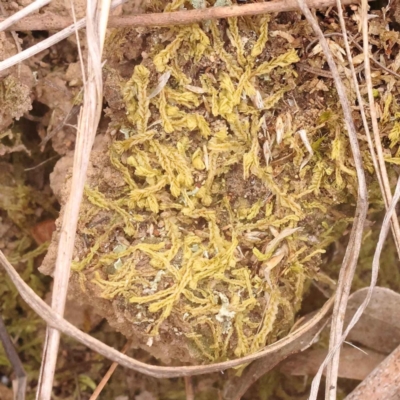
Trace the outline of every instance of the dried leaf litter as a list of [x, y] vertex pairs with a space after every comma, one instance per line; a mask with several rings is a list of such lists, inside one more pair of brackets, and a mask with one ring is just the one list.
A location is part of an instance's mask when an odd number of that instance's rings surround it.
[[[105, 112], [110, 119], [107, 157], [97, 161], [96, 172], [90, 175], [81, 210], [72, 279], [79, 283], [81, 290], [100, 300], [106, 316], [114, 315], [114, 326], [129, 325], [129, 334], [147, 348], [161, 346], [167, 353], [169, 343], [179, 349], [176, 359], [195, 362], [222, 360], [239, 357], [255, 352], [288, 332], [299, 309], [307, 282], [318, 278], [321, 258], [328, 245], [339, 238], [352, 217], [354, 199], [356, 180], [346, 133], [337, 110], [324, 105], [311, 114], [306, 103], [296, 103], [297, 52], [283, 37], [278, 47], [268, 43], [269, 16], [213, 21], [182, 27], [143, 29], [135, 37], [143, 43], [142, 61], [131, 69], [130, 78], [124, 78], [113, 61], [106, 66], [106, 97], [109, 107]], [[108, 50], [110, 59], [123, 58], [118, 50], [126, 45], [127, 30], [115, 30], [109, 39]], [[165, 11], [173, 11], [186, 2], [174, 0]]]

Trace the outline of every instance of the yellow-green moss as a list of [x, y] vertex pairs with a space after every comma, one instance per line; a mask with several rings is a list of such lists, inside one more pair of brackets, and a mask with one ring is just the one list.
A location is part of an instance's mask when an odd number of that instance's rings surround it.
[[[267, 56], [265, 49], [268, 39], [268, 18], [254, 17], [259, 27], [254, 33], [239, 27], [247, 20], [228, 19], [227, 24], [213, 21], [182, 27], [151, 29], [145, 60], [135, 67], [129, 80], [119, 79], [121, 97], [127, 116], [119, 120], [109, 114], [120, 131], [109, 148], [110, 159], [116, 175], [122, 177], [126, 185], [117, 192], [106, 187], [100, 179], [87, 188], [81, 219], [89, 247], [73, 265], [84, 287], [85, 276], [94, 272], [91, 279], [101, 290], [101, 297], [108, 299], [121, 298], [133, 311], [135, 328], [151, 336], [160, 334], [160, 327], [167, 320], [176, 321], [171, 334], [188, 338], [196, 344], [201, 358], [212, 360], [239, 357], [258, 350], [287, 331], [301, 303], [305, 279], [316, 276], [321, 255], [351, 221], [352, 207], [339, 211], [335, 209], [339, 204], [352, 201], [356, 185], [346, 134], [334, 111], [327, 108], [309, 120], [296, 114], [281, 101], [295, 88], [297, 53], [288, 43], [285, 48], [275, 48], [273, 56]], [[107, 224], [87, 229], [97, 212], [109, 215]], [[149, 95], [166, 73], [170, 75], [166, 84], [154, 98]], [[297, 132], [302, 128], [314, 152], [310, 159], [305, 142]], [[176, 1], [167, 7], [174, 9], [186, 2]], [[168, 37], [161, 43], [157, 37]], [[119, 51], [114, 42], [112, 51]], [[225, 32], [229, 42], [222, 38]]]

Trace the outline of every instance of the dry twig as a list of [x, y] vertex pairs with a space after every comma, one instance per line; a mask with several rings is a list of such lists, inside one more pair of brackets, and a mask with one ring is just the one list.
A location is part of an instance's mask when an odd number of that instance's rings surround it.
[[[291, 0], [277, 1], [248, 4], [239, 6], [211, 7], [205, 9], [185, 10], [168, 13], [154, 13], [124, 16], [110, 16], [108, 27], [149, 27], [156, 26], [181, 25], [204, 21], [205, 20], [254, 15], [269, 13], [291, 11], [299, 9], [295, 0]], [[58, 16], [51, 14], [48, 18], [33, 16], [17, 23], [13, 28], [15, 30], [27, 31], [38, 30], [53, 30], [64, 29], [74, 22], [69, 18]], [[306, 3], [311, 7], [317, 9], [330, 7], [335, 4], [335, 0], [310, 0]], [[357, 3], [357, 0], [344, 0], [342, 4], [352, 4]]]
[[[107, 383], [118, 366], [118, 363], [114, 362], [112, 364], [100, 382], [91, 396], [89, 400], [96, 400]], [[124, 346], [121, 351], [122, 354], [125, 354], [129, 349], [131, 345], [131, 340], [128, 340]]]
[[23, 400], [25, 399], [27, 379], [22, 363], [15, 349], [11, 339], [7, 332], [4, 322], [0, 315], [0, 340], [3, 346], [6, 355], [14, 371], [16, 378], [13, 382], [14, 396], [14, 400]]
[[[342, 9], [341, 1], [337, 0], [337, 6], [340, 23], [347, 56], [351, 71], [353, 84], [355, 89], [358, 102], [360, 106], [360, 111], [371, 155], [380, 186], [382, 189], [382, 181], [381, 181], [377, 162], [374, 149], [372, 142], [368, 124], [365, 113], [364, 106], [364, 102], [361, 95], [357, 79], [357, 73], [353, 64], [349, 42]], [[329, 350], [335, 348], [341, 336], [343, 328], [343, 322], [340, 317], [339, 310], [340, 306], [344, 313], [347, 306], [347, 299], [344, 297], [341, 306], [338, 302], [335, 306], [338, 310], [337, 317], [333, 319], [331, 327], [331, 332], [329, 344]], [[336, 384], [338, 376], [340, 355], [339, 351], [333, 355], [331, 362], [328, 365], [326, 377], [327, 386], [328, 385], [333, 382], [333, 387], [326, 392], [326, 399], [330, 396], [336, 396]], [[357, 43], [354, 40], [353, 43]]]
[[[75, 31], [81, 29], [86, 26], [86, 18], [83, 18], [75, 24], [69, 26], [63, 30], [42, 41], [31, 47], [5, 60], [0, 62], [0, 72], [15, 65], [35, 55], [61, 41], [75, 33]], [[124, 3], [128, 0], [114, 0], [111, 4], [111, 8], [115, 8]]]
[[184, 378], [185, 384], [186, 400], [193, 400], [195, 399], [194, 394], [194, 390], [192, 378], [191, 376], [185, 376]]
[[[366, 135], [370, 153], [377, 176], [381, 191], [384, 199], [386, 198], [382, 176], [376, 156], [364, 108], [364, 102], [361, 95], [351, 54], [350, 47], [341, 4], [340, 0], [337, 0], [337, 6], [340, 23], [348, 60], [351, 70], [353, 82], [357, 97], [360, 107], [360, 111]], [[328, 364], [326, 382], [329, 389], [326, 395], [326, 399], [336, 399], [336, 384], [338, 376], [340, 355], [339, 351], [333, 356], [332, 361]], [[333, 320], [331, 328], [331, 336], [329, 344], [329, 349], [331, 350], [337, 346], [340, 340], [343, 328], [343, 322], [342, 318], [337, 318]], [[393, 218], [392, 223], [392, 229], [399, 254], [400, 244], [400, 233], [399, 224], [397, 218]], [[360, 46], [351, 38], [352, 42], [360, 49]], [[388, 208], [388, 202], [385, 201], [386, 208]], [[365, 73], [367, 76], [368, 72], [366, 69]]]
[[[362, 7], [362, 15], [365, 75], [367, 84], [370, 106], [370, 113], [372, 121], [375, 143], [374, 147], [369, 129], [364, 110], [364, 103], [360, 93], [356, 76], [352, 62], [345, 24], [341, 7], [340, 0], [337, 0], [337, 7], [347, 54], [351, 68], [358, 101], [360, 105], [360, 110], [372, 159], [387, 211], [392, 200], [392, 196], [391, 192], [381, 145], [372, 90], [372, 85], [369, 48], [367, 10], [368, 4], [366, 0], [363, 0]], [[335, 304], [334, 315], [337, 307], [338, 313], [338, 318], [334, 318], [332, 322], [329, 349], [331, 350], [339, 346], [342, 341], [342, 336], [344, 316], [346, 310], [348, 294], [344, 294], [340, 306], [339, 302]], [[336, 384], [338, 376], [340, 353], [340, 348], [333, 356], [328, 365], [326, 383], [327, 390], [326, 397], [327, 400], [336, 400]], [[400, 227], [396, 216], [394, 214], [391, 223], [397, 250], [400, 258]], [[376, 156], [375, 150], [376, 148], [378, 160]], [[348, 287], [348, 292], [350, 291], [350, 287]]]
[[[15, 13], [11, 16], [7, 18], [0, 22], [0, 32], [5, 30], [7, 29], [11, 26], [31, 13], [44, 6], [48, 4], [52, 0], [35, 0], [26, 7]], [[15, 30], [14, 27], [13, 30]]]
[[[283, 0], [270, 2], [249, 4], [242, 6], [219, 7], [196, 10], [172, 12], [173, 13], [160, 13], [121, 17], [111, 17], [110, 21], [118, 27], [159, 26], [187, 24], [210, 19], [226, 18], [236, 16], [252, 15], [295, 10], [299, 8], [294, 0]], [[74, 33], [75, 29], [81, 29], [85, 27], [86, 23], [86, 19], [81, 19], [75, 25], [71, 25], [54, 35], [14, 56], [10, 57], [5, 60], [0, 62], [0, 72], [37, 54], [68, 37]], [[19, 30], [53, 30], [71, 23], [71, 19], [60, 20], [55, 24], [52, 18], [45, 18], [41, 16], [40, 20], [35, 18], [30, 19], [26, 25], [17, 25], [12, 29]], [[335, 0], [311, 0], [307, 3], [314, 8], [322, 8], [331, 6]], [[113, 0], [112, 9], [126, 2], [126, 0]], [[343, 0], [343, 4], [352, 4], [356, 0]], [[25, 24], [24, 20], [20, 24]]]

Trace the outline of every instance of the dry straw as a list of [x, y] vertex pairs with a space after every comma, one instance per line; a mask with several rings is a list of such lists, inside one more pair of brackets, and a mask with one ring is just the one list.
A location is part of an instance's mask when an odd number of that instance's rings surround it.
[[[91, 151], [101, 114], [103, 93], [102, 72], [102, 54], [110, 5], [109, 0], [88, 0], [86, 14], [87, 30], [88, 64], [89, 78], [86, 82], [84, 89], [84, 99], [82, 108], [79, 116], [73, 168], [72, 187], [67, 203], [61, 231], [54, 276], [54, 283], [52, 295], [52, 307], [61, 317], [64, 313], [73, 251], [75, 240], [75, 235], [89, 160], [89, 155]], [[47, 330], [37, 394], [37, 398], [41, 400], [51, 400], [54, 375], [59, 345], [60, 335], [59, 330], [49, 327]]]

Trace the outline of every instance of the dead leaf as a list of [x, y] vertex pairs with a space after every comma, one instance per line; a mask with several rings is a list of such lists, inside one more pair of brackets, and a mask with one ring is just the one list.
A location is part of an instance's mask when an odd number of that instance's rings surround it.
[[52, 220], [46, 220], [41, 222], [37, 224], [31, 228], [31, 233], [34, 239], [38, 245], [40, 245], [46, 242], [51, 240], [52, 236], [53, 233], [56, 228], [55, 221], [51, 219]]
[[[399, 316], [400, 304], [400, 295], [389, 289], [380, 287], [376, 287], [373, 292], [373, 295], [370, 303], [364, 312], [360, 320], [350, 332], [346, 341], [357, 342], [364, 346], [382, 353], [388, 354], [394, 350], [400, 343], [400, 320]], [[367, 288], [358, 291], [351, 295], [349, 302], [345, 319], [345, 325], [347, 325], [357, 309], [363, 301], [367, 293]]]
[[[341, 352], [339, 376], [345, 378], [363, 380], [377, 366], [384, 360], [386, 355], [393, 351], [400, 343], [400, 321], [398, 317], [398, 311], [400, 307], [400, 295], [393, 291], [385, 288], [375, 287], [370, 303], [360, 320], [349, 334], [346, 340], [365, 346], [367, 355], [354, 347], [344, 346]], [[294, 355], [282, 364], [281, 371], [287, 374], [296, 375], [315, 375], [327, 354], [327, 349], [309, 349], [303, 353]], [[349, 300], [345, 322], [346, 326], [366, 296], [368, 288], [364, 288], [352, 294]]]
[[[365, 353], [360, 349], [345, 345], [341, 351], [340, 358], [339, 373], [339, 377], [348, 379], [363, 380], [378, 364], [384, 360], [385, 355], [367, 349]], [[316, 374], [327, 354], [327, 349], [309, 349], [301, 353], [296, 354], [283, 362], [280, 367], [280, 371], [288, 375], [301, 376], [312, 376]]]
[[290, 43], [292, 43], [296, 40], [295, 39], [292, 35], [287, 32], [277, 30], [275, 31], [271, 31], [270, 34], [271, 37], [277, 37], [279, 36], [285, 39]]
[[362, 400], [366, 399], [371, 400], [399, 400], [400, 398], [398, 376], [399, 378], [400, 364], [400, 346], [395, 351], [381, 363], [377, 367], [352, 393], [345, 398], [345, 400]]

